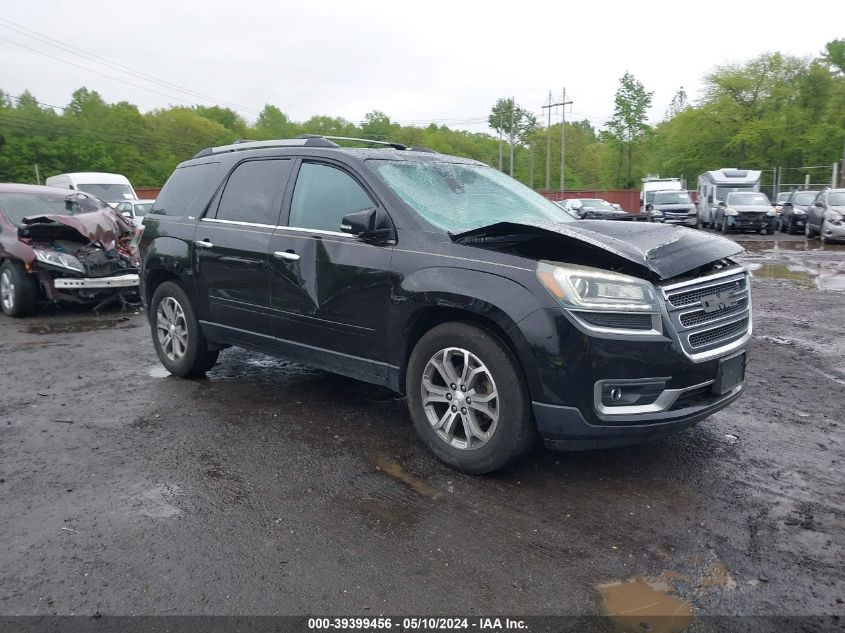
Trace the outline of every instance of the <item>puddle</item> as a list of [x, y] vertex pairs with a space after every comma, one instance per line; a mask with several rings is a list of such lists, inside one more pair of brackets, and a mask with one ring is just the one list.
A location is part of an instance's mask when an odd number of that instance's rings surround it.
[[671, 588], [664, 582], [639, 578], [630, 581], [601, 584], [597, 587], [601, 595], [604, 612], [610, 617], [617, 631], [648, 631], [652, 633], [681, 633], [690, 627], [693, 621], [692, 605], [680, 598], [670, 594]]
[[170, 372], [162, 365], [155, 365], [148, 369], [148, 376], [155, 378], [166, 378], [171, 376]]
[[[797, 263], [767, 262], [748, 262], [743, 264], [746, 269], [750, 271], [753, 277], [762, 278], [791, 280], [806, 286], [823, 290], [845, 290], [845, 270], [840, 269], [834, 265], [818, 263], [813, 267]], [[845, 263], [839, 265], [845, 267]]]
[[422, 480], [408, 472], [398, 463], [386, 457], [379, 457], [375, 463], [376, 468], [382, 472], [396, 479], [420, 495], [434, 499], [440, 498], [443, 494], [432, 487]]
[[360, 499], [357, 506], [360, 512], [377, 524], [385, 527], [398, 528], [413, 526], [417, 523], [418, 518], [413, 508], [393, 502], [368, 496]]
[[161, 519], [179, 516], [183, 511], [171, 502], [183, 494], [179, 485], [159, 483], [148, 489], [140, 491], [132, 497], [131, 502], [136, 508], [139, 513], [150, 518]]
[[764, 253], [770, 251], [776, 252], [781, 251], [803, 252], [814, 253], [834, 253], [839, 252], [845, 254], [845, 244], [822, 244], [817, 241], [798, 240], [794, 241], [778, 240], [744, 240], [738, 239], [737, 241], [750, 253]]
[[127, 328], [132, 327], [129, 317], [121, 317], [116, 319], [97, 319], [39, 324], [35, 324], [27, 326], [26, 331], [30, 334], [55, 334], [80, 333], [112, 328], [118, 327], [123, 328]]

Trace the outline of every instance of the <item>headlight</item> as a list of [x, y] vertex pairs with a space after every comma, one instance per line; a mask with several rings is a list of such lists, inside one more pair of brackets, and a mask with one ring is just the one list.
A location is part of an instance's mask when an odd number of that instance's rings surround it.
[[543, 285], [563, 306], [570, 309], [581, 310], [624, 312], [659, 312], [660, 308], [654, 286], [648, 281], [613, 272], [581, 266], [539, 261], [537, 269], [538, 278]]
[[801, 209], [797, 208], [794, 208], [794, 214], [797, 215], [805, 215], [805, 211]]
[[36, 257], [39, 261], [55, 266], [83, 273], [87, 270], [76, 257], [65, 253], [60, 253], [52, 250], [38, 249], [34, 249]]
[[843, 216], [840, 212], [830, 209], [825, 212], [824, 218], [827, 221], [835, 224], [843, 221]]
[[657, 209], [653, 209], [652, 211], [652, 215], [655, 216], [663, 216], [663, 212]]
[[738, 212], [733, 208], [729, 207], [725, 209], [725, 215], [730, 216], [737, 216]]
[[697, 215], [697, 209], [693, 208], [688, 211], [688, 215], [690, 216]]
[[771, 209], [765, 214], [768, 216], [773, 217], [777, 214], [776, 213], [775, 208]]

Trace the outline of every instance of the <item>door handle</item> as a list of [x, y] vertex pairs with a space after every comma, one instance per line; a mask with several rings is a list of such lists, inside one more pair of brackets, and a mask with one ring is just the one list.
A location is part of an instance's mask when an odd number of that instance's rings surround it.
[[280, 259], [290, 261], [298, 261], [301, 256], [291, 251], [277, 251], [272, 254], [276, 259]]
[[212, 242], [205, 240], [200, 240], [202, 241], [197, 241], [195, 242], [195, 246], [201, 248], [211, 248], [214, 246]]

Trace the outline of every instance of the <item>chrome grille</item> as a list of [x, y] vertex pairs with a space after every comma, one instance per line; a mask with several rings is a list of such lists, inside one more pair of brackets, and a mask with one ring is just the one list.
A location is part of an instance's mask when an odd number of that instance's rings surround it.
[[662, 288], [666, 301], [666, 307], [673, 327], [686, 354], [695, 359], [705, 356], [708, 352], [723, 351], [734, 343], [737, 347], [750, 331], [751, 319], [750, 289], [747, 273], [740, 268], [733, 272], [724, 273], [678, 284], [668, 284]]

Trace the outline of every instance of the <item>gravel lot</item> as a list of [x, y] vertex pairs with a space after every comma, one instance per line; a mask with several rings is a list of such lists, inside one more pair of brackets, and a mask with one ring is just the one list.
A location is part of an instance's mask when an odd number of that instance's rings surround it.
[[0, 378], [0, 613], [5, 614], [488, 614], [599, 614], [638, 599], [633, 590], [668, 594], [696, 617], [709, 614], [845, 615], [845, 420], [845, 340], [843, 336], [845, 251], [794, 237], [748, 236], [748, 263], [754, 270], [754, 327], [747, 392], [737, 403], [690, 430], [653, 444], [597, 452], [555, 453], [539, 448], [521, 466], [492, 476], [470, 477], [447, 469], [427, 453], [416, 438], [402, 401], [380, 389], [245, 351], [227, 350], [207, 379], [190, 381], [169, 377], [156, 361], [143, 314], [49, 309], [26, 321], [0, 317], [0, 348], [6, 370]]

